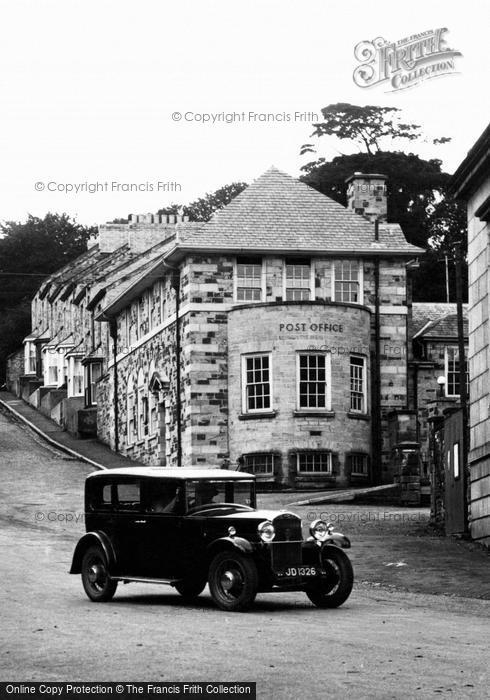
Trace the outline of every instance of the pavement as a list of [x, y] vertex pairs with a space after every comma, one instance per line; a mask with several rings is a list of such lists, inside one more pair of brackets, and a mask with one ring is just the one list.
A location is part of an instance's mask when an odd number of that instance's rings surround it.
[[0, 407], [7, 411], [19, 421], [26, 425], [48, 442], [52, 446], [66, 453], [75, 458], [90, 464], [94, 467], [100, 469], [109, 469], [122, 467], [141, 466], [141, 464], [112, 451], [108, 446], [96, 439], [78, 439], [72, 436], [53, 421], [28, 404], [22, 399], [7, 391], [1, 391], [0, 396]]

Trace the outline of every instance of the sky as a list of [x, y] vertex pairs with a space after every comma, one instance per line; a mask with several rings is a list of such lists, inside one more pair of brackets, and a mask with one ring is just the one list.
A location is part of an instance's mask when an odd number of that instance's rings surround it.
[[[153, 212], [171, 203], [187, 203], [232, 181], [251, 182], [272, 164], [296, 177], [309, 158], [298, 155], [301, 144], [311, 141], [312, 124], [322, 107], [335, 102], [400, 107], [404, 121], [422, 124], [427, 143], [400, 145], [403, 150], [441, 159], [446, 172], [453, 172], [490, 120], [489, 53], [490, 4], [485, 0], [468, 0], [464, 3], [413, 0], [409, 3], [313, 0], [183, 0], [173, 3], [163, 0], [0, 0], [2, 35], [0, 43], [0, 221], [24, 220], [28, 213], [42, 217], [49, 211], [66, 212], [85, 225], [97, 224], [133, 213]], [[425, 80], [412, 88], [393, 91], [389, 82], [364, 88], [353, 82], [353, 71], [359, 64], [354, 55], [355, 45], [381, 37], [390, 42], [444, 27], [446, 45], [462, 54], [454, 59], [456, 73]], [[318, 143], [318, 155], [329, 158], [357, 150], [351, 144], [324, 136]], [[430, 140], [440, 136], [452, 137], [449, 144], [434, 146]], [[225, 122], [220, 113], [246, 116]]]

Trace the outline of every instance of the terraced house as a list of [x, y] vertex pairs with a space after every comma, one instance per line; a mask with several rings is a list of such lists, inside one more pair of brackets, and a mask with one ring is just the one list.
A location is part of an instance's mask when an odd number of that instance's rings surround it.
[[253, 471], [266, 483], [305, 487], [393, 481], [393, 468], [390, 461], [389, 419], [409, 408], [408, 379], [412, 348], [410, 335], [411, 297], [408, 273], [420, 249], [407, 242], [399, 225], [386, 222], [386, 191], [384, 175], [355, 173], [349, 180], [347, 208], [272, 167], [204, 225], [170, 217], [133, 216], [127, 224], [101, 225], [98, 240], [82, 257], [45, 281], [33, 302], [33, 331], [25, 340], [24, 396], [80, 435], [95, 429], [100, 438], [122, 453], [148, 464], [225, 466]]

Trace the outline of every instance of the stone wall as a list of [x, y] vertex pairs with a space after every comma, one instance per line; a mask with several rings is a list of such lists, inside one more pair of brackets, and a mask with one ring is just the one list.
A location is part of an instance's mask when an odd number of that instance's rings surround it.
[[20, 377], [24, 375], [24, 350], [22, 348], [9, 355], [6, 362], [6, 385], [8, 390], [20, 397], [21, 390]]
[[[280, 483], [301, 486], [346, 484], [350, 481], [346, 466], [346, 455], [351, 452], [370, 454], [370, 429], [369, 406], [366, 415], [353, 414], [350, 410], [350, 352], [363, 354], [366, 359], [366, 373], [369, 377], [369, 350], [370, 313], [365, 307], [343, 304], [336, 304], [291, 302], [266, 305], [249, 305], [235, 308], [229, 312], [228, 333], [229, 367], [228, 375], [229, 397], [229, 435], [231, 464], [237, 464], [243, 454], [276, 452], [280, 458], [277, 478]], [[297, 404], [297, 351], [331, 351], [331, 410], [327, 412], [299, 411]], [[241, 360], [243, 353], [271, 352], [272, 396], [271, 413], [261, 416], [244, 414], [242, 408], [242, 377]], [[333, 475], [298, 475], [294, 455], [303, 450], [331, 451], [333, 455]]]
[[490, 224], [475, 216], [475, 212], [490, 195], [490, 174], [468, 203], [468, 253], [469, 275], [469, 360], [470, 382], [470, 452], [469, 456], [470, 472], [470, 524], [472, 537], [490, 546], [490, 335], [490, 246], [489, 242]]

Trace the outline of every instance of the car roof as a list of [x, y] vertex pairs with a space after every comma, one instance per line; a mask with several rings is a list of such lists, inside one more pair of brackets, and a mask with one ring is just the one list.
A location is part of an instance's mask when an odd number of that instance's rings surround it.
[[125, 467], [114, 469], [102, 470], [89, 474], [87, 479], [106, 477], [116, 477], [120, 476], [139, 477], [167, 478], [178, 479], [207, 479], [211, 480], [220, 479], [226, 479], [235, 480], [255, 478], [252, 474], [223, 469], [210, 469], [195, 467], [188, 468], [146, 467]]

